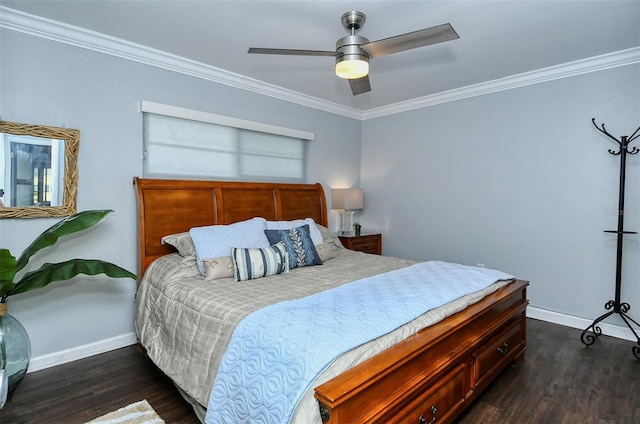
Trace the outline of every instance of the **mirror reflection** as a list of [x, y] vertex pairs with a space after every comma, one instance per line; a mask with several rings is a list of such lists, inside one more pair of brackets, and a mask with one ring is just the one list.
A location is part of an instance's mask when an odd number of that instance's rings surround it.
[[80, 131], [73, 129], [0, 121], [0, 218], [21, 218], [51, 216], [68, 216], [76, 212], [77, 175], [77, 157]]
[[49, 206], [61, 206], [63, 201], [64, 185], [64, 140], [8, 134], [0, 134], [3, 147], [0, 151], [0, 207]]

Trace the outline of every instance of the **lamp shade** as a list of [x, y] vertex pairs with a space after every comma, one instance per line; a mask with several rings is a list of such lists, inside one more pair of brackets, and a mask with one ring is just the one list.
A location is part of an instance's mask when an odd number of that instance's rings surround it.
[[348, 188], [344, 189], [332, 189], [332, 209], [339, 209], [352, 210], [363, 209], [363, 190], [359, 188]]

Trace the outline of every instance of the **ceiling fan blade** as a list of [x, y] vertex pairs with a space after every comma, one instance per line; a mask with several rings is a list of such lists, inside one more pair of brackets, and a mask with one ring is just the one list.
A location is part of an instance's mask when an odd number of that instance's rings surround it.
[[356, 95], [371, 91], [370, 81], [368, 76], [356, 79], [348, 79], [353, 95]]
[[443, 42], [458, 39], [459, 36], [450, 24], [448, 23], [429, 28], [379, 40], [360, 45], [360, 47], [369, 53], [370, 58], [375, 58], [407, 50]]
[[316, 56], [329, 56], [333, 57], [337, 56], [337, 52], [333, 51], [308, 50], [286, 49], [262, 48], [249, 48], [247, 53], [254, 54], [263, 54], [286, 55]]

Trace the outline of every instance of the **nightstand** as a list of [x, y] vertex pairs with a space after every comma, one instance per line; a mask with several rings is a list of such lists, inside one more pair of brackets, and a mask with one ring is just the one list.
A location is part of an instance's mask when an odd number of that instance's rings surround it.
[[374, 234], [362, 234], [358, 236], [346, 236], [338, 235], [341, 242], [347, 249], [368, 253], [381, 255], [381, 234], [378, 233]]

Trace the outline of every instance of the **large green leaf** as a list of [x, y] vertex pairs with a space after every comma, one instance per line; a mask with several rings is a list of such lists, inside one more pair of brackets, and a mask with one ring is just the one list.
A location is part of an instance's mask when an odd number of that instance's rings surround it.
[[4, 249], [0, 248], [0, 298], [6, 293], [12, 290], [16, 286], [13, 282], [16, 272], [16, 258], [12, 255], [8, 249]]
[[114, 210], [90, 210], [77, 213], [62, 220], [52, 226], [46, 230], [31, 243], [20, 256], [17, 261], [17, 266], [16, 271], [22, 270], [28, 262], [30, 257], [40, 250], [47, 247], [54, 245], [60, 237], [84, 230], [94, 225], [105, 217], [109, 213]]
[[88, 259], [73, 259], [68, 261], [54, 264], [46, 263], [37, 270], [26, 273], [17, 283], [15, 289], [8, 294], [12, 295], [26, 292], [47, 286], [51, 282], [67, 280], [79, 274], [93, 275], [104, 274], [113, 278], [129, 278], [136, 279], [136, 275], [114, 264], [100, 260]]

